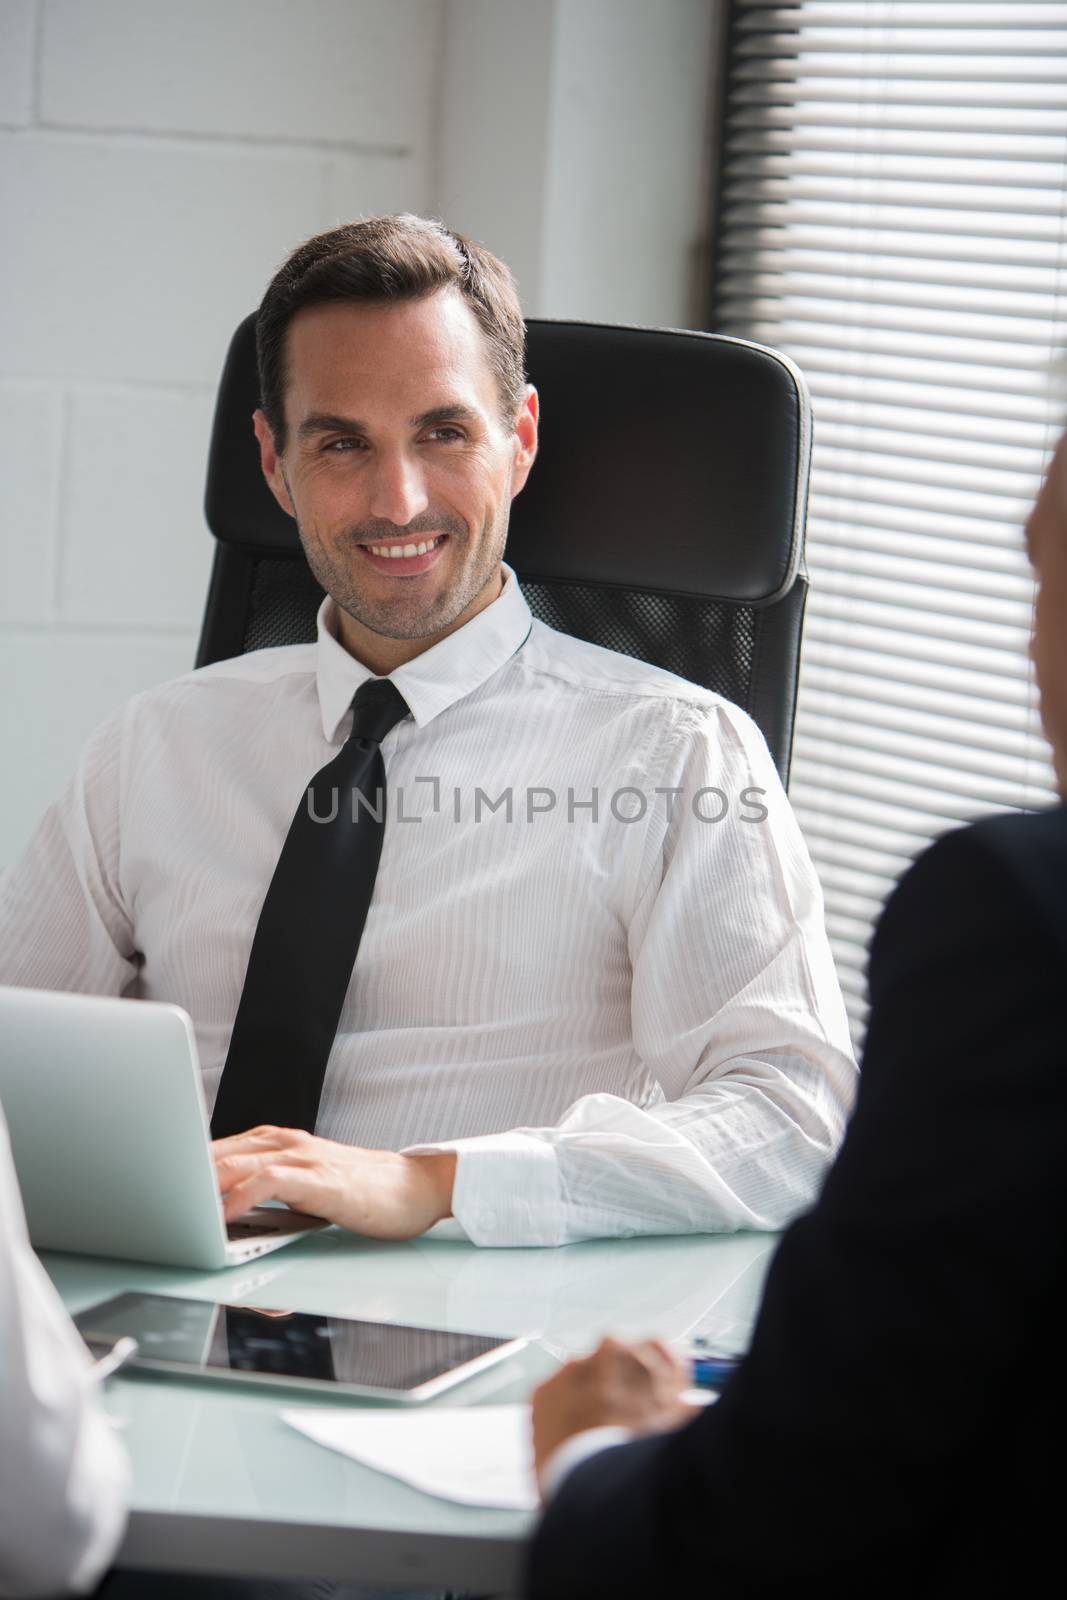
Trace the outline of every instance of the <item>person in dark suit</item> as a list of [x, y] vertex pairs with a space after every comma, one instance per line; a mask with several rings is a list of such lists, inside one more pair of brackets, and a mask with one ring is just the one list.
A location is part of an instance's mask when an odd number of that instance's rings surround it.
[[[530, 1549], [529, 1600], [679, 1596], [873, 1596], [1040, 1595], [1063, 1569], [1057, 1462], [1065, 1431], [1062, 1310], [1067, 1232], [1067, 807], [1045, 812], [997, 816], [940, 838], [907, 873], [889, 900], [872, 943], [869, 968], [870, 1018], [859, 1096], [843, 1147], [814, 1208], [785, 1233], [768, 1278], [751, 1349], [718, 1402], [695, 1416], [679, 1400], [686, 1376], [663, 1346], [605, 1343], [590, 1359], [568, 1365], [534, 1395], [535, 1452], [548, 1509]], [[1063, 440], [1029, 521], [1028, 544], [1039, 582], [1033, 653], [1060, 794], [1067, 794], [1067, 438]], [[598, 1450], [611, 1436], [585, 1432], [608, 1425], [636, 1437]], [[567, 1454], [580, 1459], [551, 1487]]]

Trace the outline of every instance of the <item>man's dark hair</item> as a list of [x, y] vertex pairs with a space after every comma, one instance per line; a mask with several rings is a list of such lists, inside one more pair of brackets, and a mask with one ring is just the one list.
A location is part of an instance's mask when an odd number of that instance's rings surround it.
[[509, 269], [488, 251], [436, 221], [401, 213], [347, 224], [307, 240], [290, 255], [268, 286], [257, 316], [257, 353], [262, 407], [280, 453], [285, 447], [284, 393], [286, 378], [286, 333], [293, 316], [305, 307], [331, 302], [382, 303], [415, 300], [452, 286], [464, 296], [485, 335], [490, 362], [497, 379], [504, 422], [510, 426], [521, 401], [524, 384], [525, 329], [515, 284]]

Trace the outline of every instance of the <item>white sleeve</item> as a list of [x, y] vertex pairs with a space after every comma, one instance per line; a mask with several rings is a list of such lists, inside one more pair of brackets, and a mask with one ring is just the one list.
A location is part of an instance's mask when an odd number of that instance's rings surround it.
[[659, 784], [673, 793], [673, 817], [647, 833], [644, 875], [629, 928], [633, 1044], [658, 1090], [640, 1105], [606, 1093], [578, 1099], [555, 1127], [521, 1129], [441, 1144], [458, 1152], [452, 1211], [470, 1239], [480, 1245], [556, 1245], [597, 1237], [781, 1228], [813, 1202], [842, 1137], [858, 1077], [846, 1016], [824, 925], [822, 896], [812, 863], [762, 737], [746, 714], [726, 705], [692, 717]]
[[0, 1113], [0, 1597], [24, 1597], [88, 1591], [109, 1565], [125, 1528], [128, 1469], [125, 1451], [94, 1396], [89, 1357], [29, 1244], [5, 1127]]
[[119, 713], [102, 726], [87, 743], [75, 774], [60, 797], [46, 811], [19, 860], [0, 876], [0, 984], [100, 994], [122, 994], [137, 973], [132, 922], [121, 892], [120, 821], [124, 713]]

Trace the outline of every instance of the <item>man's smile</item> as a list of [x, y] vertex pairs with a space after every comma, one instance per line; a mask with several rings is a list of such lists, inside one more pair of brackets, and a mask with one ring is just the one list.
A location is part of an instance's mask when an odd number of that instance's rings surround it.
[[377, 570], [394, 577], [413, 576], [428, 570], [438, 561], [449, 534], [441, 534], [427, 538], [401, 538], [357, 546], [361, 556]]

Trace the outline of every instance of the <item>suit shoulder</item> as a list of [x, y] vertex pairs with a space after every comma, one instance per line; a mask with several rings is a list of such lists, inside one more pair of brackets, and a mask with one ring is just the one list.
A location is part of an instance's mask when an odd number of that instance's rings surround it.
[[1018, 881], [1019, 886], [1062, 904], [1067, 874], [1067, 806], [1059, 805], [1044, 811], [995, 815], [942, 835], [915, 863], [907, 876], [968, 875], [983, 868], [990, 872], [1001, 872]]
[[1046, 810], [1034, 812], [1005, 814], [987, 818], [959, 832], [972, 836], [975, 846], [988, 852], [1016, 870], [1025, 873], [1035, 863], [1045, 875], [1067, 874], [1067, 805], [1060, 804]]
[[1047, 811], [997, 815], [942, 835], [913, 863], [889, 898], [876, 935], [877, 943], [906, 921], [915, 927], [920, 942], [935, 937], [939, 929], [955, 929], [967, 934], [997, 922], [1002, 932], [1006, 923], [1023, 924], [1067, 946], [1067, 807], [1057, 806]]

